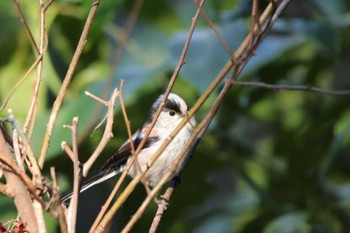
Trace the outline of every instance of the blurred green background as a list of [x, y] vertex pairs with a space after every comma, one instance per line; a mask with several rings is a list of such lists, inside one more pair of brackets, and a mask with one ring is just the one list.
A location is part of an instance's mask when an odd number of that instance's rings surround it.
[[[350, 232], [350, 97], [334, 97], [316, 93], [289, 91], [275, 91], [252, 87], [233, 86], [220, 110], [183, 173], [181, 184], [176, 190], [159, 228], [159, 232], [178, 233], [183, 232], [204, 233], [208, 232], [263, 233], [295, 233], [312, 232], [319, 233]], [[122, 36], [122, 28], [132, 8], [133, 1], [115, 0], [101, 0], [93, 27], [57, 120], [45, 168], [46, 175], [51, 165], [56, 167], [62, 193], [71, 187], [72, 169], [70, 160], [60, 149], [61, 140], [70, 141], [70, 131], [62, 128], [62, 124], [70, 124], [74, 115], [79, 117], [80, 158], [85, 161], [100, 140], [103, 130], [99, 129], [92, 135], [92, 129], [105, 113], [96, 102], [83, 94], [85, 90], [104, 97], [124, 79], [124, 97], [133, 132], [147, 119], [150, 106], [157, 96], [163, 92], [178, 60], [196, 8], [190, 0], [167, 0], [145, 1], [122, 58], [117, 67], [113, 64], [116, 49]], [[323, 1], [315, 0], [294, 0], [274, 26], [246, 67], [239, 80], [294, 85], [310, 85], [333, 90], [350, 90], [350, 1], [344, 0]], [[31, 144], [37, 155], [40, 148], [51, 107], [72, 57], [92, 1], [72, 0], [55, 0], [47, 11], [46, 23], [48, 46], [44, 61], [43, 83], [39, 98], [39, 108]], [[200, 16], [185, 63], [173, 90], [192, 105], [226, 63], [229, 56], [204, 19]], [[16, 7], [12, 1], [0, 1], [0, 103], [2, 104], [12, 88], [24, 74], [35, 60], [33, 49], [19, 17]], [[204, 8], [232, 50], [236, 49], [248, 33], [251, 0], [207, 0]], [[81, 198], [77, 232], [86, 232], [104, 200], [115, 183], [114, 179], [83, 194]], [[18, 121], [23, 124], [30, 103], [35, 72], [29, 78], [16, 92], [0, 117], [6, 117], [6, 108], [12, 108]], [[113, 223], [113, 232], [117, 232], [130, 218], [145, 196], [144, 188], [140, 185], [120, 210]], [[113, 138], [95, 165], [95, 171], [123, 142], [127, 135], [118, 103]], [[35, 38], [39, 37], [39, 1], [21, 1], [21, 5]], [[0, 195], [0, 220], [4, 222], [17, 216], [11, 200]], [[147, 232], [156, 210], [156, 205], [152, 203], [132, 232]], [[198, 121], [204, 118], [218, 90], [196, 115]], [[56, 232], [56, 221], [48, 216], [48, 232]], [[260, 1], [261, 10], [268, 1]], [[111, 85], [108, 80], [113, 73]]]

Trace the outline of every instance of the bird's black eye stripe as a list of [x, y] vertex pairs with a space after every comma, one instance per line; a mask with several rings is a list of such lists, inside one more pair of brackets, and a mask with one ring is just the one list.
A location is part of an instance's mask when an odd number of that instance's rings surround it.
[[172, 100], [170, 100], [168, 99], [165, 104], [164, 109], [165, 110], [166, 110], [170, 111], [170, 114], [172, 114], [171, 111], [175, 112], [175, 113], [182, 114], [181, 109], [180, 111], [180, 106], [176, 101]]

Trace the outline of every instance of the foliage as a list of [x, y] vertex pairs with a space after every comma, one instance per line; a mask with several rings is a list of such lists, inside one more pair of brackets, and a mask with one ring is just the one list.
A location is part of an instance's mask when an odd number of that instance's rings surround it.
[[[181, 185], [177, 188], [159, 228], [159, 232], [262, 232], [266, 233], [325, 232], [350, 232], [350, 183], [349, 178], [350, 156], [350, 113], [348, 96], [336, 97], [317, 93], [262, 89], [258, 87], [234, 86], [226, 98], [219, 112], [183, 173]], [[123, 92], [132, 129], [136, 130], [147, 119], [147, 112], [156, 96], [163, 92], [179, 58], [196, 6], [190, 1], [161, 1], [145, 2], [119, 65], [113, 66], [113, 57], [122, 35], [122, 27], [132, 7], [130, 1], [103, 0], [101, 4], [88, 41], [56, 123], [45, 170], [54, 165], [59, 173], [60, 187], [68, 187], [67, 181], [71, 179], [71, 165], [66, 166], [68, 159], [60, 149], [61, 141], [70, 139], [70, 131], [62, 128], [62, 124], [69, 124], [73, 116], [79, 116], [80, 156], [89, 155], [103, 133], [98, 130], [90, 137], [93, 128], [102, 115], [98, 105], [83, 94], [86, 89], [98, 96], [107, 96], [105, 86], [110, 75], [114, 74], [112, 87], [118, 86], [121, 78], [125, 80]], [[277, 22], [241, 75], [240, 80], [275, 84], [308, 85], [334, 90], [350, 89], [348, 64], [350, 47], [348, 10], [350, 4], [347, 0], [327, 1], [300, 1], [294, 0]], [[40, 92], [38, 116], [31, 142], [34, 148], [40, 148], [50, 110], [77, 44], [91, 1], [81, 1], [55, 0], [47, 13], [48, 55], [44, 59], [43, 87]], [[191, 104], [205, 90], [230, 57], [203, 17], [197, 25], [184, 66], [173, 89]], [[20, 21], [15, 5], [9, 1], [0, 1], [0, 26], [2, 33], [0, 40], [0, 103], [2, 104], [12, 88], [25, 73], [34, 60], [32, 46]], [[210, 0], [205, 3], [205, 10], [232, 50], [237, 48], [249, 31], [250, 1], [229, 0], [225, 1]], [[103, 186], [82, 197], [80, 219], [78, 232], [86, 232], [100, 205], [112, 186]], [[32, 87], [35, 77], [35, 71], [13, 95], [6, 107], [13, 109], [18, 122], [24, 122], [32, 95]], [[121, 113], [117, 111], [115, 119], [115, 137], [110, 143], [97, 163], [97, 167], [120, 146], [127, 136]], [[126, 203], [114, 222], [115, 230], [131, 217], [145, 195], [141, 185]], [[38, 33], [38, 15], [32, 2], [22, 1], [22, 7], [34, 33]], [[0, 220], [4, 221], [17, 216], [10, 200], [0, 195]], [[133, 232], [145, 232], [154, 216], [155, 207], [151, 205]], [[197, 115], [197, 119], [203, 119], [215, 97], [211, 97]], [[51, 221], [50, 232], [54, 231], [56, 222]], [[2, 111], [0, 117], [6, 116], [6, 111]]]

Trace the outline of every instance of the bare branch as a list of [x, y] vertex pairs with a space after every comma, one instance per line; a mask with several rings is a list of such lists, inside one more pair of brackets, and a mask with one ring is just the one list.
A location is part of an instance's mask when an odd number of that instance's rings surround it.
[[44, 9], [45, 14], [46, 12], [53, 2], [55, 0], [49, 0], [49, 1], [46, 5]]
[[23, 148], [24, 153], [21, 154], [26, 154], [25, 158], [26, 164], [30, 171], [32, 173], [35, 180], [34, 184], [38, 185], [38, 187], [40, 190], [43, 186], [41, 178], [41, 172], [36, 160], [36, 159], [30, 147], [25, 135], [22, 130], [22, 129], [16, 120], [13, 111], [10, 109], [8, 110], [9, 116], [6, 120], [11, 123], [12, 128], [17, 130], [18, 133], [20, 137]]
[[206, 13], [204, 9], [199, 5], [197, 0], [193, 0], [193, 1], [204, 17], [208, 23], [209, 26], [213, 31], [224, 47], [225, 49], [232, 58], [233, 53], [229, 46], [221, 35], [219, 31], [216, 28], [214, 24]]
[[29, 75], [41, 60], [43, 56], [41, 53], [36, 59], [35, 61], [25, 74], [21, 79], [11, 90], [9, 94], [4, 101], [2, 106], [0, 108], [0, 112], [2, 112], [6, 106], [12, 96], [21, 84], [26, 80]]
[[74, 156], [73, 152], [65, 141], [62, 141], [61, 146], [61, 148], [65, 151], [72, 161], [74, 160]]
[[63, 206], [61, 205], [59, 193], [59, 187], [57, 183], [56, 175], [54, 167], [51, 167], [50, 169], [50, 173], [52, 178], [53, 186], [51, 201], [55, 204], [57, 210], [59, 222], [61, 230], [62, 233], [68, 233], [67, 224], [65, 216], [65, 212]]
[[[162, 203], [158, 205], [158, 208], [149, 230], [149, 233], [155, 233], [158, 227], [163, 215], [167, 208], [168, 207], [164, 204]], [[161, 197], [163, 199], [167, 202], [169, 202], [171, 196], [174, 190], [174, 187], [168, 187], [166, 191]]]
[[15, 156], [19, 169], [23, 171], [24, 172], [25, 170], [23, 165], [23, 161], [20, 150], [19, 145], [19, 138], [17, 129], [13, 129], [13, 146], [15, 154]]
[[[38, 104], [38, 97], [41, 83], [42, 79], [43, 67], [43, 57], [39, 62], [37, 66], [37, 77], [35, 82], [33, 95], [31, 101], [31, 103], [25, 122], [23, 126], [23, 132], [26, 133], [30, 124], [31, 124], [31, 128], [33, 128], [35, 123], [35, 118], [37, 110]], [[40, 19], [39, 46], [39, 54], [43, 56], [44, 53], [47, 47], [47, 41], [44, 41], [47, 37], [45, 29], [45, 13], [44, 8], [45, 8], [43, 0], [39, 0], [40, 4]], [[30, 140], [32, 131], [28, 135], [28, 141]]]
[[43, 167], [46, 155], [51, 137], [53, 128], [60, 108], [67, 90], [72, 78], [79, 59], [85, 46], [89, 32], [96, 14], [99, 3], [99, 0], [94, 0], [88, 16], [82, 33], [75, 52], [63, 82], [61, 88], [55, 101], [53, 106], [49, 120], [44, 138], [44, 141], [41, 150], [40, 155], [38, 160], [40, 167]]
[[80, 186], [81, 175], [81, 171], [79, 158], [78, 151], [77, 130], [78, 124], [78, 117], [74, 117], [72, 122], [72, 126], [65, 126], [65, 128], [67, 128], [71, 129], [72, 135], [72, 146], [73, 150], [70, 149], [65, 142], [62, 142], [62, 147], [64, 148], [71, 159], [73, 163], [73, 171], [74, 175], [73, 182], [73, 192], [71, 200], [68, 208], [67, 219], [66, 219], [68, 227], [68, 231], [71, 232], [75, 232], [76, 227], [76, 223], [78, 204], [78, 198]]
[[276, 91], [284, 91], [282, 90], [291, 91], [300, 91], [313, 92], [328, 95], [337, 96], [337, 97], [346, 95], [350, 95], [350, 90], [345, 90], [337, 91], [329, 90], [311, 86], [297, 85], [280, 85], [270, 84], [259, 82], [250, 82], [234, 81], [233, 83], [234, 85], [245, 86], [249, 86], [262, 88], [269, 89]]
[[84, 93], [91, 98], [102, 104], [106, 106], [108, 106], [108, 101], [106, 101], [98, 97], [87, 91], [84, 92]]
[[17, 7], [18, 11], [20, 15], [21, 20], [20, 20], [23, 24], [26, 30], [32, 44], [37, 55], [40, 56], [39, 48], [38, 47], [36, 43], [30, 28], [25, 18], [20, 4], [18, 0], [13, 0], [13, 1]]
[[110, 98], [108, 102], [107, 119], [105, 130], [103, 134], [102, 138], [99, 144], [95, 150], [86, 163], [84, 163], [83, 170], [83, 176], [86, 177], [92, 165], [98, 157], [106, 145], [113, 136], [112, 129], [114, 118], [114, 110], [116, 101], [119, 96], [119, 90], [115, 89]]

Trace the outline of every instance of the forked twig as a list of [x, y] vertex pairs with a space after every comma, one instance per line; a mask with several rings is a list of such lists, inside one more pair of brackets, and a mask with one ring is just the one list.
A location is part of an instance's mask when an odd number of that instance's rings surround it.
[[63, 127], [71, 129], [72, 137], [72, 150], [69, 148], [67, 144], [63, 142], [62, 145], [63, 149], [64, 149], [71, 159], [73, 163], [73, 174], [74, 172], [73, 178], [74, 182], [73, 183], [73, 192], [71, 200], [68, 208], [67, 219], [66, 219], [68, 227], [68, 231], [70, 232], [74, 232], [76, 228], [76, 223], [78, 204], [78, 198], [80, 186], [81, 175], [80, 160], [79, 162], [78, 147], [77, 133], [78, 121], [78, 117], [74, 117], [72, 123], [72, 125], [64, 125]]
[[[116, 88], [112, 94], [108, 102], [107, 103], [108, 109], [106, 115], [107, 116], [105, 129], [101, 140], [93, 153], [85, 163], [84, 162], [83, 169], [83, 177], [86, 177], [91, 167], [98, 157], [106, 145], [113, 136], [112, 127], [113, 127], [114, 117], [114, 111], [116, 102], [119, 96], [119, 92]], [[98, 97], [94, 98], [95, 99]]]

